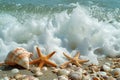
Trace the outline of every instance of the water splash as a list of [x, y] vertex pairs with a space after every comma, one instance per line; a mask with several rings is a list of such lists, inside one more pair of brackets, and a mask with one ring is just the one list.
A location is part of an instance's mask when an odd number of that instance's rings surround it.
[[103, 55], [112, 57], [119, 56], [120, 56], [120, 45], [119, 47], [120, 41], [120, 35], [119, 37], [120, 31], [120, 23], [113, 17], [111, 18], [115, 20], [111, 23], [107, 21], [101, 20], [95, 16], [91, 14], [90, 10], [87, 8], [78, 4], [73, 4], [77, 7], [70, 12], [69, 13], [66, 9], [58, 13], [57, 12], [55, 13], [43, 15], [36, 13], [24, 13], [22, 16], [15, 13], [4, 13], [6, 14], [1, 13], [0, 16], [0, 44], [1, 42], [0, 49], [0, 56], [1, 61], [3, 60], [9, 51], [16, 47], [20, 46], [25, 48], [29, 51], [34, 52], [36, 55], [35, 47], [36, 45], [40, 47], [43, 53], [47, 54], [53, 51], [57, 51], [57, 52], [52, 58], [53, 61], [59, 64], [60, 64], [65, 61], [64, 57], [62, 53], [64, 52], [71, 55], [72, 56], [78, 51], [82, 52], [81, 53], [81, 58], [89, 59], [91, 64], [92, 63], [98, 64], [97, 59], [98, 55]]

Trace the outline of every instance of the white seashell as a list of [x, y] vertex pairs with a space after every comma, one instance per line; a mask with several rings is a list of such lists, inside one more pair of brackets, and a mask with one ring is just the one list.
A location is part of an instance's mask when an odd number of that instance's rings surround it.
[[71, 67], [73, 66], [72, 63], [70, 63], [66, 66]]
[[78, 67], [76, 65], [72, 65], [73, 69], [74, 68]]
[[110, 67], [111, 65], [111, 64], [107, 62], [104, 64]]
[[65, 69], [60, 69], [59, 71], [58, 69], [58, 73], [59, 77], [61, 75], [67, 75], [71, 72]]
[[69, 79], [74, 80], [81, 80], [82, 78], [82, 77], [81, 73], [77, 72], [72, 72], [68, 75]]
[[15, 68], [10, 71], [15, 74], [15, 73], [19, 73], [19, 69]]
[[68, 78], [64, 76], [58, 76], [58, 80], [68, 80]]
[[39, 78], [34, 78], [34, 80], [39, 80]]
[[9, 80], [9, 77], [5, 76], [7, 77], [2, 78], [2, 80]]
[[75, 71], [80, 73], [78, 74], [82, 74], [83, 73], [83, 69], [79, 67], [77, 68], [76, 69]]
[[39, 76], [43, 75], [43, 73], [39, 71], [38, 70], [35, 74], [35, 76], [39, 77]]
[[52, 80], [59, 80], [56, 78], [54, 79]]
[[42, 69], [43, 71], [47, 71], [48, 70], [47, 67], [43, 67]]
[[111, 68], [107, 65], [104, 64], [102, 67], [104, 71], [109, 71], [107, 72], [111, 71]]
[[9, 52], [5, 60], [5, 63], [9, 65], [16, 65], [17, 64], [27, 69], [29, 69], [29, 59], [32, 54], [32, 53], [29, 52], [23, 48], [16, 48], [16, 49]]
[[34, 67], [30, 69], [32, 70], [31, 71], [34, 73], [38, 72], [36, 71], [40, 71], [42, 70], [38, 67]]
[[29, 75], [27, 75], [20, 80], [34, 80], [35, 78], [36, 77]]
[[115, 68], [115, 70], [114, 68], [112, 72], [111, 72], [113, 76], [118, 78], [119, 76], [120, 78], [120, 68]]
[[20, 79], [24, 77], [22, 74], [16, 74], [15, 77], [15, 79]]
[[108, 73], [102, 71], [95, 73], [100, 76], [104, 76], [103, 77], [108, 75], [106, 74]]
[[61, 69], [58, 68], [55, 68], [55, 69], [51, 71], [54, 73], [59, 73], [57, 72]]

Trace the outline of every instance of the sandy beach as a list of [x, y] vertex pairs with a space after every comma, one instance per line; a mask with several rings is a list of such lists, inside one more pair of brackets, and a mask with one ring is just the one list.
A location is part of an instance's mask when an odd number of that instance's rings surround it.
[[[65, 72], [64, 70], [66, 70], [73, 72], [75, 72], [75, 69], [77, 69], [80, 67], [77, 67], [74, 65], [73, 64], [71, 69], [70, 66], [64, 69], [49, 67], [46, 67], [44, 66], [45, 69], [41, 69], [40, 72], [42, 72], [42, 74], [37, 76], [35, 74], [32, 70], [27, 70], [22, 68], [18, 66], [10, 67], [12, 66], [1, 66], [0, 69], [1, 70], [0, 73], [0, 80], [2, 80], [4, 79], [2, 78], [8, 77], [9, 80], [89, 80], [89, 79], [83, 79], [83, 77], [80, 79], [81, 78], [77, 79], [69, 77], [69, 74], [71, 73], [66, 73], [66, 71]], [[120, 69], [120, 58], [101, 58], [103, 59], [98, 59], [99, 61], [99, 65], [95, 65], [91, 64], [92, 65], [85, 63], [87, 64], [83, 64], [81, 69], [84, 70], [86, 70], [84, 71], [86, 72], [82, 71], [82, 75], [90, 75], [90, 77], [88, 78], [92, 78], [91, 80], [120, 80], [120, 74], [118, 73], [115, 74], [118, 76], [115, 76], [115, 75], [112, 71], [117, 68], [118, 69]], [[32, 76], [37, 79], [28, 78], [24, 79], [13, 79], [17, 74], [26, 75], [30, 77], [31, 76]], [[104, 73], [100, 76], [101, 75], [97, 76], [93, 76], [95, 72], [96, 74], [97, 72], [101, 72]], [[110, 64], [110, 66], [105, 68], [102, 68], [104, 64], [105, 66], [106, 64]], [[14, 69], [18, 69], [19, 71], [14, 73], [11, 71]], [[65, 78], [61, 78], [60, 76], [66, 76]], [[105, 78], [104, 72], [107, 73]], [[60, 70], [62, 70], [63, 70], [61, 73]], [[8, 79], [5, 79], [3, 80], [7, 80]], [[111, 70], [108, 69], [110, 68]], [[97, 77], [95, 78], [92, 77]]]

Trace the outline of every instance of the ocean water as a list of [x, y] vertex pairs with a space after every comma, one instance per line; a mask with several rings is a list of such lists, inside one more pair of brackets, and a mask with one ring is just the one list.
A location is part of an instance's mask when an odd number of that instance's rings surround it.
[[39, 46], [42, 52], [46, 54], [56, 50], [56, 54], [50, 59], [53, 61], [58, 64], [60, 64], [67, 60], [65, 58], [63, 55], [63, 52], [71, 56], [74, 56], [76, 52], [80, 51], [81, 55], [80, 58], [85, 59], [90, 59], [89, 63], [99, 64], [98, 63], [97, 58], [100, 57], [106, 57], [104, 56], [113, 57], [120, 57], [120, 4], [119, 6], [120, 2], [119, 0], [67, 0], [0, 0], [0, 61], [3, 61], [8, 53], [10, 51], [17, 47], [22, 47], [26, 49], [31, 52], [33, 52], [36, 57], [36, 51], [34, 47]]

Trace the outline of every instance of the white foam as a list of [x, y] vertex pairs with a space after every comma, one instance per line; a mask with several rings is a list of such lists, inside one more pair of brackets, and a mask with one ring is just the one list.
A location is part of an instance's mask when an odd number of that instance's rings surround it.
[[[63, 11], [60, 13], [54, 13], [50, 15], [40, 16], [37, 14], [24, 14], [23, 16], [25, 17], [23, 22], [18, 20], [18, 18], [12, 15], [5, 13], [7, 14], [0, 14], [0, 57], [1, 61], [4, 59], [8, 52], [16, 47], [20, 46], [25, 48], [30, 51], [35, 53], [36, 55], [36, 52], [34, 48], [36, 45], [40, 47], [42, 52], [46, 54], [47, 54], [53, 51], [57, 51], [55, 55], [52, 58], [53, 61], [59, 64], [60, 64], [66, 60], [63, 55], [62, 53], [64, 52], [69, 54], [72, 56], [74, 55], [76, 51], [80, 51], [82, 56], [87, 59], [89, 59], [91, 63], [94, 62], [92, 63], [98, 64], [97, 60], [98, 54], [105, 55], [113, 56], [117, 56], [120, 55], [120, 45], [119, 47], [120, 41], [120, 35], [119, 37], [120, 31], [120, 23], [116, 21], [115, 20], [113, 24], [106, 22], [102, 22], [104, 21], [99, 22], [97, 18], [93, 18], [89, 13], [90, 13], [87, 9], [78, 5], [77, 6], [72, 12], [68, 14], [67, 11]], [[27, 15], [30, 15], [30, 18], [26, 18]], [[101, 50], [102, 51], [97, 51], [97, 50]]]

